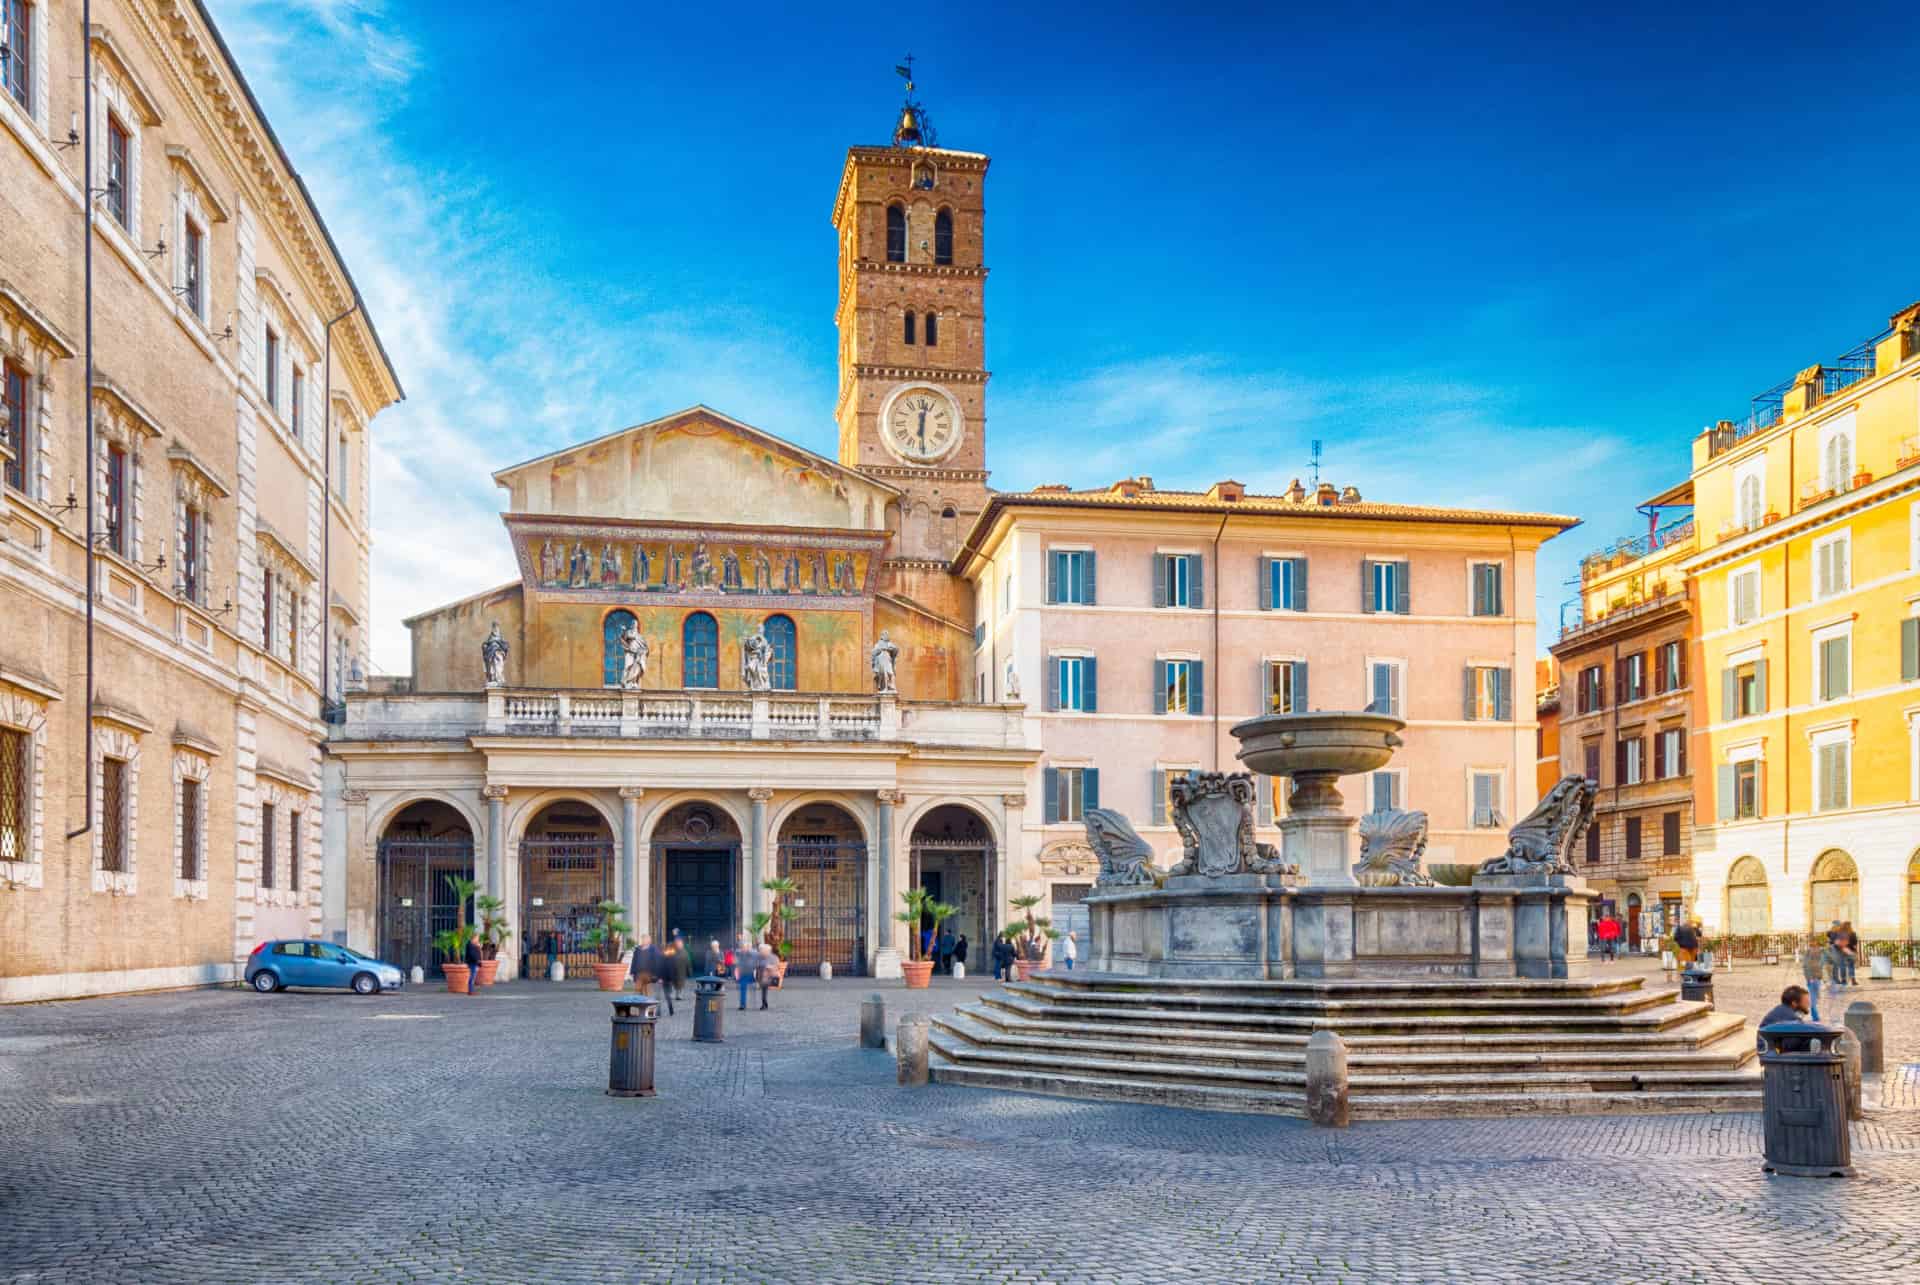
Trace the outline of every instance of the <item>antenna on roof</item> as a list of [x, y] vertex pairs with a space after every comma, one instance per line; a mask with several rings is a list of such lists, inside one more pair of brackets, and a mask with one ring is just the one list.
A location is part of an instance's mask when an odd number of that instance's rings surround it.
[[1311, 474], [1313, 487], [1317, 488], [1320, 481], [1320, 469], [1322, 457], [1322, 439], [1312, 439], [1311, 446]]

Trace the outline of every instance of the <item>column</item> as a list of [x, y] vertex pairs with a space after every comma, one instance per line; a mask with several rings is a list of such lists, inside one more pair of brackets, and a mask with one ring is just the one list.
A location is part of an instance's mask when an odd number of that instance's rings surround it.
[[[989, 937], [1005, 924], [1005, 917], [1010, 912], [1011, 866], [1017, 861], [1023, 862], [1022, 871], [1026, 871], [1023, 826], [1027, 799], [1024, 791], [1002, 795], [1004, 843], [996, 853], [994, 886], [989, 891], [995, 902], [989, 918]], [[1089, 944], [1082, 944], [1085, 950]]]
[[768, 895], [761, 885], [770, 876], [768, 872], [768, 821], [767, 804], [774, 792], [768, 787], [752, 787], [747, 791], [751, 806], [750, 843], [749, 896], [745, 899], [749, 907], [748, 920], [754, 914], [767, 912], [768, 907]]
[[876, 826], [878, 873], [876, 948], [874, 952], [873, 975], [879, 979], [900, 978], [903, 974], [900, 954], [894, 943], [894, 849], [895, 807], [905, 799], [900, 791], [882, 790], [877, 793], [877, 822]]
[[520, 927], [517, 899], [509, 894], [504, 877], [505, 820], [504, 805], [509, 793], [507, 785], [484, 784], [480, 792], [487, 805], [486, 836], [486, 852], [483, 889], [490, 895], [501, 897], [505, 903], [504, 914], [513, 933], [501, 947], [497, 982], [506, 982], [519, 975], [517, 965]]
[[621, 852], [617, 894], [617, 899], [626, 907], [636, 935], [652, 932], [646, 916], [646, 890], [640, 877], [639, 844], [639, 803], [645, 792], [643, 787], [623, 786], [617, 791], [622, 802]]

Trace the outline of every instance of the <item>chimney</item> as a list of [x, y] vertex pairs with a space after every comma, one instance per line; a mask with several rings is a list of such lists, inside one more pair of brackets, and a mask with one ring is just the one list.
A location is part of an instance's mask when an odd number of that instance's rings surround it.
[[1339, 499], [1339, 489], [1329, 482], [1323, 482], [1317, 487], [1314, 498], [1316, 504], [1323, 506], [1333, 506]]

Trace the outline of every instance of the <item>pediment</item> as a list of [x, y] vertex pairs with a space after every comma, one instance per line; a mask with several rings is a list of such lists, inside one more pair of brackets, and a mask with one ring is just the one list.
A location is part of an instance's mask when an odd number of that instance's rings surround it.
[[547, 516], [620, 521], [686, 522], [726, 526], [778, 525], [839, 531], [880, 531], [886, 528], [886, 506], [901, 494], [895, 487], [701, 405], [499, 470], [493, 479], [510, 493], [510, 512], [517, 516]]

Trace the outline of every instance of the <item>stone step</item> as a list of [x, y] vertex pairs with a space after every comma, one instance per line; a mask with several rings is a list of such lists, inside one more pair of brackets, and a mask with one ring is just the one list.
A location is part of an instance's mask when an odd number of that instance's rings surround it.
[[1328, 998], [1365, 996], [1370, 994], [1418, 996], [1449, 993], [1530, 993], [1599, 994], [1639, 988], [1645, 979], [1638, 976], [1599, 976], [1553, 979], [1434, 977], [1380, 978], [1211, 979], [1207, 978], [1148, 978], [1086, 970], [1044, 970], [1034, 973], [1030, 982], [1013, 982], [1008, 985], [1041, 985], [1063, 990], [1217, 996], [1239, 1000], [1262, 993], [1304, 995]]
[[[1304, 1065], [1284, 1063], [1271, 1055], [1248, 1055], [1256, 1061], [1241, 1065], [1224, 1065], [1181, 1058], [1091, 1056], [1083, 1050], [1062, 1051], [1044, 1046], [1006, 1046], [977, 1042], [971, 1021], [936, 1017], [929, 1041], [947, 1061], [964, 1066], [985, 1065], [1070, 1076], [1090, 1075], [1189, 1084], [1237, 1085], [1261, 1090], [1305, 1088]], [[1712, 1089], [1742, 1087], [1755, 1077], [1730, 1069], [1710, 1067], [1696, 1070], [1671, 1068], [1641, 1072], [1540, 1070], [1493, 1073], [1421, 1072], [1417, 1074], [1350, 1073], [1351, 1096], [1460, 1092], [1484, 1095], [1523, 1095], [1542, 1092], [1636, 1091], [1636, 1085], [1665, 1089]]]
[[[1068, 1075], [1014, 1068], [956, 1063], [935, 1052], [930, 1070], [935, 1082], [1088, 1100], [1127, 1102], [1236, 1113], [1258, 1113], [1305, 1117], [1304, 1094], [1294, 1091], [1156, 1081], [1087, 1074]], [[1759, 1090], [1731, 1089], [1714, 1091], [1576, 1092], [1540, 1092], [1526, 1095], [1438, 1094], [1365, 1096], [1351, 1100], [1351, 1114], [1357, 1120], [1417, 1117], [1635, 1113], [1714, 1113], [1759, 1111], [1761, 1103]]]
[[1174, 1008], [1254, 1014], [1377, 1012], [1404, 1012], [1417, 1014], [1472, 1013], [1492, 1011], [1535, 1012], [1548, 1014], [1611, 1013], [1656, 1005], [1678, 994], [1677, 988], [1643, 989], [1637, 985], [1596, 995], [1502, 990], [1484, 993], [1476, 988], [1419, 995], [1343, 995], [1321, 996], [1306, 993], [1225, 995], [1133, 991], [1112, 987], [1072, 989], [1032, 982], [1007, 984], [1006, 991], [1060, 1007], [1078, 1009], [1088, 1004]]
[[[1521, 1049], [1462, 1040], [1440, 1049], [1421, 1043], [1388, 1049], [1360, 1043], [1349, 1045], [1349, 1065], [1354, 1071], [1426, 1068], [1464, 1073], [1494, 1073], [1532, 1068], [1577, 1071], [1737, 1068], [1756, 1056], [1750, 1039], [1727, 1041], [1724, 1036], [1745, 1026], [1739, 1017], [1716, 1016], [1696, 1042], [1648, 1046], [1607, 1043], [1595, 1048], [1572, 1039], [1551, 1049]], [[974, 1043], [999, 1048], [1031, 1048], [1142, 1060], [1176, 1060], [1186, 1063], [1247, 1067], [1302, 1067], [1305, 1054], [1305, 1037], [1223, 1036], [1218, 1032], [1172, 1029], [1150, 1032], [1122, 1027], [1076, 1027], [1063, 1023], [1036, 1023], [1010, 1018], [984, 1005], [963, 1005], [953, 1016], [933, 1019]]]
[[1704, 1002], [1675, 1000], [1672, 992], [1657, 993], [1655, 1002], [1622, 1011], [1581, 1013], [1487, 1010], [1468, 1013], [1414, 1013], [1361, 1010], [1324, 1014], [1311, 1010], [1295, 1012], [1240, 1012], [1222, 1009], [1181, 1009], [1089, 1000], [1076, 1003], [1047, 1002], [1029, 990], [1012, 989], [989, 997], [987, 1001], [1027, 1016], [1088, 1020], [1204, 1023], [1242, 1029], [1265, 1029], [1278, 1033], [1329, 1029], [1344, 1034], [1420, 1034], [1439, 1031], [1485, 1034], [1548, 1030], [1575, 1031], [1665, 1028], [1710, 1011]]
[[[1684, 1023], [1670, 1029], [1559, 1033], [1456, 1035], [1431, 1033], [1416, 1036], [1362, 1035], [1346, 1036], [1350, 1055], [1428, 1053], [1467, 1050], [1503, 1053], [1552, 1053], [1565, 1050], [1635, 1050], [1650, 1054], [1702, 1048], [1742, 1030], [1746, 1023], [1736, 1015], [1709, 1012], [1696, 1023]], [[1272, 1031], [1203, 1022], [1186, 1013], [1164, 1020], [1092, 1021], [1065, 1016], [1044, 1005], [999, 1005], [991, 995], [958, 1010], [1008, 1032], [1067, 1041], [1130, 1039], [1161, 1040], [1255, 1049], [1303, 1051], [1309, 1034], [1301, 1031]]]

